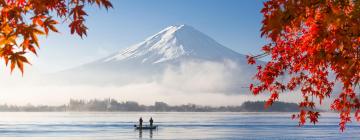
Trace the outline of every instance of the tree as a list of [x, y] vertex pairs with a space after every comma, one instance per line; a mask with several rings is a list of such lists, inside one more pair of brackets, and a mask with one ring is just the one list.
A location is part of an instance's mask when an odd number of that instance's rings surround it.
[[[4, 60], [6, 65], [10, 64], [11, 73], [16, 65], [23, 74], [24, 63], [30, 64], [25, 55], [27, 53], [32, 53], [36, 55], [36, 48], [40, 46], [38, 42], [38, 36], [43, 35], [48, 35], [50, 31], [55, 32], [59, 32], [55, 26], [60, 22], [57, 20], [62, 20], [69, 23], [71, 34], [77, 33], [81, 38], [86, 35], [87, 28], [85, 25], [85, 17], [87, 14], [84, 9], [84, 5], [98, 5], [99, 7], [112, 8], [112, 3], [108, 0], [0, 0], [0, 59]], [[55, 15], [57, 19], [53, 19]]]
[[[329, 98], [333, 91], [335, 83], [339, 83], [342, 87], [342, 90], [333, 101], [330, 107], [333, 110], [339, 112], [340, 120], [339, 126], [342, 131], [345, 129], [345, 124], [351, 121], [351, 112], [355, 111], [354, 116], [359, 122], [360, 118], [360, 104], [359, 99], [356, 93], [359, 86], [360, 74], [360, 1], [356, 0], [270, 0], [265, 2], [261, 12], [264, 18], [262, 22], [261, 35], [270, 40], [269, 43], [262, 47], [263, 54], [248, 56], [248, 62], [253, 65], [256, 59], [269, 55], [272, 59], [262, 66], [258, 65], [258, 71], [255, 78], [258, 82], [250, 85], [250, 89], [254, 95], [265, 92], [270, 92], [271, 95], [267, 101], [267, 106], [271, 105], [275, 100], [278, 100], [279, 94], [288, 91], [300, 90], [302, 94], [302, 100], [299, 104], [301, 111], [292, 118], [299, 118], [299, 125], [304, 125], [308, 119], [312, 124], [318, 122], [319, 112], [314, 111], [316, 101], [321, 104], [324, 98]], [[286, 76], [291, 78], [288, 80], [282, 80], [281, 77]]]

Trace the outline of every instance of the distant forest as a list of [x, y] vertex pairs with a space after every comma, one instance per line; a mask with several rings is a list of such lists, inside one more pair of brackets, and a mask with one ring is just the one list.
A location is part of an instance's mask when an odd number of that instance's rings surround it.
[[299, 110], [298, 105], [294, 103], [278, 102], [273, 103], [272, 107], [266, 108], [264, 106], [266, 101], [254, 101], [256, 102], [248, 101], [239, 106], [220, 106], [218, 107], [204, 106], [192, 104], [181, 105], [171, 106], [166, 103], [162, 102], [156, 102], [152, 105], [146, 106], [133, 101], [120, 102], [114, 99], [110, 99], [98, 100], [97, 99], [91, 100], [77, 100], [71, 99], [68, 104], [59, 106], [51, 106], [41, 105], [37, 106], [29, 105], [24, 106], [8, 105], [0, 105], [0, 111], [3, 112], [88, 112], [123, 112], [127, 111], [162, 112], [295, 112]]

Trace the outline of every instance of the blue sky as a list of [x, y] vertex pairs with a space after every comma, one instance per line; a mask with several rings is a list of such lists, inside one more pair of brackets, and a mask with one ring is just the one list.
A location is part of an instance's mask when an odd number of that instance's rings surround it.
[[176, 24], [186, 24], [192, 26], [216, 40], [225, 46], [243, 54], [257, 54], [265, 41], [260, 36], [260, 32], [262, 16], [260, 12], [262, 5], [262, 0], [112, 0], [114, 8], [107, 11], [96, 7], [87, 8], [90, 16], [87, 19], [87, 24], [89, 28], [88, 37], [82, 39], [76, 36], [71, 36], [68, 29], [67, 24], [59, 25], [61, 33], [52, 33], [47, 37], [42, 38], [41, 43], [42, 48], [39, 52], [39, 56], [32, 60], [33, 65], [27, 69], [49, 73], [74, 67], [103, 57], [141, 41], [147, 37], [158, 32], [168, 26]]

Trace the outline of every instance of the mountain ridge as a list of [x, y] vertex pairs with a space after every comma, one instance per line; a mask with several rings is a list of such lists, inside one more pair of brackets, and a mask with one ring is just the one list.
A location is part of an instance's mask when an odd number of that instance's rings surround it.
[[166, 62], [184, 58], [193, 58], [211, 60], [223, 59], [244, 60], [245, 56], [234, 51], [220, 44], [210, 37], [206, 35], [192, 27], [188, 25], [176, 25], [170, 26], [151, 36], [145, 39], [145, 40], [130, 47], [122, 50], [117, 53], [104, 58], [97, 62], [111, 62], [128, 61], [132, 61], [132, 63], [150, 63], [154, 64]]

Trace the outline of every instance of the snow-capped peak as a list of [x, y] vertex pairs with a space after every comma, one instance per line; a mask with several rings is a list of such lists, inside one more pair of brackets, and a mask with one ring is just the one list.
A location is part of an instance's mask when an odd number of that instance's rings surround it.
[[235, 57], [239, 55], [237, 53], [221, 45], [206, 35], [197, 30], [190, 26], [186, 25], [174, 25], [166, 28], [162, 30], [158, 33], [146, 39], [142, 42], [123, 50], [118, 53], [104, 59], [105, 62], [116, 61], [136, 60], [142, 63], [152, 63], [152, 64], [165, 62], [171, 60], [173, 60], [177, 58], [189, 56], [206, 59], [218, 58], [229, 57]]

